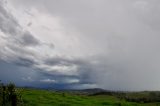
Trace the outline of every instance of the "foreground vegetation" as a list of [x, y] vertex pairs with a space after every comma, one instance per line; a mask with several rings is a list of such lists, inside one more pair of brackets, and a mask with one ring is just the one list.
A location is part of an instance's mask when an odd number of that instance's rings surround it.
[[13, 83], [6, 84], [6, 85], [0, 82], [0, 106], [13, 106], [22, 105], [22, 101], [23, 101], [19, 92], [19, 89], [18, 91]]
[[84, 91], [58, 91], [48, 90], [44, 90], [29, 88], [15, 88], [15, 85], [11, 83], [10, 84], [6, 84], [8, 85], [1, 84], [0, 89], [0, 106], [160, 106], [160, 92], [120, 92], [102, 91], [98, 91], [98, 92], [90, 90]]

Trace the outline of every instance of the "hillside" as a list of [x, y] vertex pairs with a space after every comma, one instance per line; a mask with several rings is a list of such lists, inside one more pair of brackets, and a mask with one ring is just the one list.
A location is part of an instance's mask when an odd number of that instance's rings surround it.
[[[97, 93], [94, 95], [86, 95], [82, 93], [81, 95], [79, 94], [75, 94], [70, 92], [56, 91], [41, 90], [35, 89], [25, 89], [27, 88], [23, 89], [21, 93], [22, 95], [23, 100], [23, 104], [26, 106], [160, 106], [160, 103], [156, 102], [153, 102], [143, 103], [143, 101], [137, 102], [138, 101], [130, 102], [126, 100], [126, 99], [122, 97], [118, 97], [118, 93], [116, 94], [110, 95], [103, 93]], [[138, 98], [141, 100], [140, 98], [142, 97], [142, 98], [147, 97], [148, 93], [149, 95], [148, 91], [147, 93], [142, 92], [140, 93], [126, 93], [128, 98]]]

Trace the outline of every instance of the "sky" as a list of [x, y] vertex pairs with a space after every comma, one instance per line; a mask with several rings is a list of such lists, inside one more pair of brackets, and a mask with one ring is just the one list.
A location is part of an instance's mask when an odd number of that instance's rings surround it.
[[0, 79], [3, 82], [13, 82], [19, 86], [28, 86], [45, 88], [68, 89], [102, 88], [109, 90], [139, 91], [144, 90], [160, 90], [160, 13], [160, 0], [0, 0]]

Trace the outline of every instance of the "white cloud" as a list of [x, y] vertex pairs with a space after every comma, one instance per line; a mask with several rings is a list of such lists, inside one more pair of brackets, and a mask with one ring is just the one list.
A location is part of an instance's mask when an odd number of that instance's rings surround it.
[[93, 88], [97, 88], [99, 87], [95, 84], [82, 84], [72, 87], [75, 89], [86, 89]]
[[31, 82], [35, 81], [30, 77], [29, 76], [27, 77], [23, 77], [22, 80]]
[[79, 83], [81, 81], [78, 79], [65, 79], [61, 82], [65, 83], [69, 83], [70, 84], [75, 83]]
[[58, 81], [51, 79], [43, 79], [41, 80], [40, 81], [40, 82], [47, 83], [56, 83]]

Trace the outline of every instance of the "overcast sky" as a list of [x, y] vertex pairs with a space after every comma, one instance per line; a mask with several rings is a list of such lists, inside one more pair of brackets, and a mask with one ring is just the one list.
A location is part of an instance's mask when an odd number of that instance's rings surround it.
[[0, 0], [0, 79], [4, 82], [14, 82], [19, 86], [50, 87], [64, 89], [102, 88], [112, 90], [160, 90], [160, 0]]

